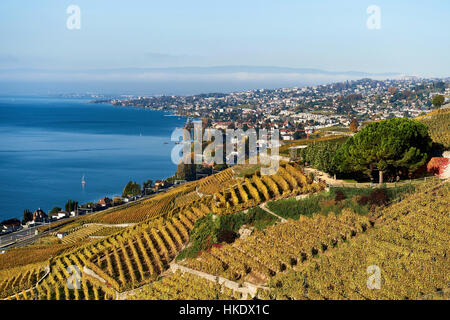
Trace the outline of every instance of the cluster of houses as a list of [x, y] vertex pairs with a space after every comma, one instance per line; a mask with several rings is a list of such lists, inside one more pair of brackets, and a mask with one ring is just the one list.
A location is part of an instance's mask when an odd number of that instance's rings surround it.
[[[406, 77], [401, 79], [378, 80], [366, 79], [299, 88], [283, 88], [271, 90], [261, 89], [227, 93], [214, 93], [189, 96], [162, 96], [129, 98], [100, 101], [101, 102], [110, 102], [116, 105], [141, 107], [167, 111], [182, 116], [209, 119], [212, 127], [219, 129], [232, 129], [245, 127], [254, 128], [279, 129], [282, 133], [282, 140], [292, 140], [297, 130], [307, 131], [316, 130], [331, 126], [348, 126], [354, 117], [360, 122], [386, 119], [393, 117], [415, 117], [432, 109], [431, 100], [437, 93], [445, 96], [445, 103], [449, 102], [450, 88], [449, 84], [450, 79], [422, 79], [411, 77]], [[286, 122], [290, 123], [294, 128], [287, 126]]]
[[[23, 228], [22, 223], [19, 219], [15, 218], [11, 218], [13, 219], [6, 220], [0, 223], [2, 234], [3, 233], [7, 233], [17, 231]], [[41, 209], [39, 207], [32, 215], [32, 220], [28, 222], [27, 221], [27, 225], [33, 225], [41, 223], [48, 221], [48, 217], [46, 213]]]
[[[37, 226], [41, 224], [64, 219], [79, 216], [98, 211], [104, 210], [111, 207], [135, 201], [147, 195], [158, 192], [161, 192], [174, 185], [166, 180], [157, 180], [152, 187], [144, 190], [143, 194], [130, 197], [117, 197], [113, 199], [108, 197], [104, 197], [95, 203], [89, 203], [82, 206], [79, 206], [74, 210], [70, 212], [63, 210], [47, 214], [40, 207], [32, 214], [32, 218], [24, 224], [17, 218], [6, 220], [0, 223], [0, 234], [4, 234], [21, 230], [24, 226], [29, 227]], [[179, 184], [186, 181], [175, 181], [174, 184]]]
[[[295, 132], [302, 132], [307, 136], [314, 133], [314, 129], [320, 128], [322, 126], [299, 126], [299, 124], [304, 123], [301, 119], [300, 121], [294, 120], [285, 120], [282, 122], [280, 122], [280, 116], [271, 116], [267, 119], [271, 120], [261, 126], [266, 129], [270, 135], [275, 129], [279, 130], [281, 140], [288, 141], [296, 139]], [[221, 130], [232, 129], [232, 128], [241, 129], [252, 128], [257, 129], [257, 124], [248, 122], [221, 121], [211, 122], [211, 127], [215, 129]], [[329, 126], [334, 124], [334, 122], [325, 121], [323, 122], [328, 124], [323, 127]]]
[[1, 223], [1, 233], [6, 233], [13, 232], [18, 230], [22, 227], [21, 222], [21, 221], [15, 218], [7, 220], [6, 220]]

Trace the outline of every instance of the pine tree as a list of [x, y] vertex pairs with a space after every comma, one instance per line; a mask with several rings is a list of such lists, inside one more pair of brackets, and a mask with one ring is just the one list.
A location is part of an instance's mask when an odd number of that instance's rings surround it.
[[373, 170], [378, 170], [380, 178], [378, 182], [383, 183], [383, 173], [387, 171], [394, 172], [398, 170], [413, 172], [426, 163], [432, 144], [426, 125], [416, 120], [404, 118], [395, 118], [369, 124], [356, 134], [348, 139], [344, 145], [338, 150], [335, 161], [339, 164], [339, 169], [343, 172], [361, 172], [366, 174], [373, 179], [372, 174]]
[[33, 220], [33, 216], [32, 212], [28, 209], [25, 209], [23, 215], [23, 224], [24, 224], [28, 222]]

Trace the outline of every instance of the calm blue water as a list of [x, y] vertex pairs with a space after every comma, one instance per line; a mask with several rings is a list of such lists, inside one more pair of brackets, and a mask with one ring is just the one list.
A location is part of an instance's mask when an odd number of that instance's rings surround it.
[[[36, 210], [39, 206], [46, 212], [57, 205], [63, 207], [67, 199], [73, 199], [82, 203], [99, 199], [105, 196], [119, 195], [128, 181], [133, 180], [141, 184], [147, 179], [155, 180], [173, 175], [177, 167], [170, 161], [170, 155], [173, 144], [169, 139], [174, 128], [183, 126], [185, 118], [172, 117], [163, 112], [133, 108], [115, 107], [110, 105], [90, 104], [87, 100], [50, 98], [0, 97], [0, 221], [12, 217], [22, 218], [24, 209]], [[86, 185], [82, 188], [81, 179], [85, 174]]]

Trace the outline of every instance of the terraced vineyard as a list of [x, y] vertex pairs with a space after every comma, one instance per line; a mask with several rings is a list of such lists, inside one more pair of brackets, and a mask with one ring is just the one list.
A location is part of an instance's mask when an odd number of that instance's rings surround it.
[[[66, 281], [67, 277], [72, 276], [61, 265], [58, 270], [50, 274], [48, 279], [46, 279], [39, 285], [27, 292], [23, 291], [15, 296], [15, 299], [20, 300], [109, 300], [114, 298], [114, 292], [106, 288], [100, 283], [94, 279], [87, 276], [83, 273], [80, 273], [80, 283], [79, 289], [70, 289]], [[61, 278], [55, 278], [54, 273], [58, 274]]]
[[195, 191], [194, 191], [187, 193], [175, 199], [175, 205], [178, 207], [182, 207], [190, 204], [194, 202], [199, 200], [200, 198], [199, 194]]
[[0, 297], [5, 298], [15, 294], [16, 292], [20, 292], [29, 288], [35, 285], [40, 278], [45, 274], [44, 266], [38, 265], [33, 267], [29, 267], [25, 269], [20, 270], [15, 274], [11, 274], [8, 276], [0, 280]]
[[[387, 208], [379, 209], [369, 218], [344, 209], [341, 214], [314, 215], [276, 224], [239, 239], [230, 244], [216, 245], [196, 258], [181, 260], [181, 264], [194, 269], [240, 282], [272, 285], [271, 291], [259, 294], [259, 298], [330, 299], [351, 299], [422, 298], [439, 294], [450, 284], [448, 257], [450, 223], [448, 214], [450, 185], [431, 181], [412, 196]], [[217, 215], [233, 214], [266, 201], [322, 190], [325, 185], [313, 183], [297, 166], [287, 164], [282, 166], [276, 176], [261, 176], [257, 172], [242, 179], [233, 177], [233, 184], [226, 185], [212, 196], [192, 197], [194, 184], [147, 200], [162, 211], [150, 217], [141, 212], [133, 217], [140, 223], [123, 229], [89, 226], [76, 230], [64, 239], [78, 245], [61, 245], [33, 246], [10, 250], [0, 257], [0, 293], [2, 298], [23, 299], [114, 299], [118, 293], [144, 286], [133, 298], [140, 299], [208, 299], [241, 298], [238, 294], [215, 283], [191, 274], [167, 274], [168, 265], [189, 242], [190, 233], [198, 219], [212, 212]], [[380, 290], [369, 290], [366, 285], [369, 265], [380, 266], [383, 285]], [[67, 281], [73, 274], [74, 267], [81, 271], [80, 290], [69, 289]], [[114, 234], [88, 241], [89, 235], [101, 234], [105, 229], [114, 229]], [[14, 268], [3, 258], [7, 256], [20, 262], [22, 266]], [[114, 221], [124, 221], [123, 213], [115, 215]], [[174, 199], [184, 197], [177, 205]], [[49, 265], [48, 276], [45, 268]], [[31, 256], [35, 249], [36, 257]]]
[[71, 245], [59, 244], [54, 244], [50, 246], [48, 245], [35, 245], [24, 247], [12, 249], [9, 250], [0, 256], [0, 270], [3, 270], [19, 266], [23, 266], [36, 263], [48, 260], [50, 257], [58, 255], [71, 248]]
[[91, 220], [92, 222], [113, 224], [130, 223], [134, 223], [160, 217], [168, 213], [173, 207], [173, 201], [177, 195], [169, 194], [162, 197], [157, 197], [132, 205], [120, 210], [116, 210], [99, 216]]
[[[47, 274], [43, 266], [39, 266], [33, 269], [25, 270], [20, 274], [12, 277], [10, 279], [2, 281], [2, 297], [10, 299], [21, 300], [88, 300], [109, 299], [114, 297], [114, 293], [102, 284], [96, 279], [89, 277], [81, 272], [89, 254], [91, 254], [87, 251], [77, 251], [79, 252], [64, 255], [54, 260], [51, 264], [48, 275], [44, 278], [43, 276]], [[69, 288], [67, 280], [73, 275], [76, 270], [74, 267], [78, 268], [78, 274], [80, 275], [79, 290]], [[38, 285], [37, 280], [42, 280]]]
[[70, 233], [62, 239], [62, 243], [66, 244], [75, 243], [79, 241], [87, 238], [91, 235], [105, 228], [99, 225], [90, 225], [88, 226], [83, 226], [76, 230]]
[[141, 226], [129, 234], [120, 234], [114, 237], [109, 237], [103, 246], [104, 247], [90, 257], [86, 263], [88, 267], [105, 279], [118, 291], [136, 287], [155, 279], [165, 270], [170, 262], [177, 254], [187, 242], [189, 238], [189, 232], [193, 227], [195, 220], [209, 213], [209, 210], [204, 210], [194, 207], [191, 211], [187, 211], [163, 222], [163, 221], [154, 222], [145, 227]]
[[125, 228], [121, 227], [113, 227], [107, 226], [109, 227], [104, 227], [93, 233], [88, 236], [91, 237], [106, 237], [116, 233], [123, 230]]
[[44, 225], [37, 228], [39, 233], [41, 233], [47, 231], [51, 231], [56, 228], [59, 228], [70, 223], [75, 221], [77, 219], [75, 218], [71, 218], [67, 219], [55, 222], [49, 225]]
[[[151, 219], [155, 219], [166, 215], [183, 204], [179, 204], [174, 200], [195, 191], [195, 187], [198, 182], [184, 184], [183, 185], [166, 192], [154, 195], [154, 196], [146, 200], [129, 205], [122, 208], [118, 208], [97, 213], [94, 214], [85, 218], [85, 222], [92, 223], [121, 224], [124, 223], [137, 223]], [[188, 204], [190, 201], [185, 201], [184, 205]], [[196, 199], [191, 199], [189, 200], [193, 201]]]
[[441, 110], [437, 110], [421, 118], [420, 120], [425, 123], [428, 127], [429, 133], [433, 141], [441, 144], [448, 150], [450, 147], [450, 129], [449, 125], [450, 121], [450, 109], [443, 109]]
[[290, 156], [289, 155], [289, 148], [294, 146], [307, 145], [311, 143], [327, 141], [335, 140], [339, 139], [343, 139], [349, 136], [345, 134], [341, 134], [343, 135], [336, 135], [324, 136], [311, 139], [305, 139], [297, 140], [285, 144], [280, 147], [279, 150], [280, 155]]
[[[450, 194], [450, 187], [448, 183], [440, 186], [433, 185], [384, 210], [378, 218], [380, 225], [354, 240], [344, 244], [306, 265], [303, 271], [280, 275], [271, 280], [274, 289], [272, 297], [280, 299], [290, 298], [295, 299], [422, 299], [446, 289], [450, 283], [450, 265], [448, 261], [450, 237], [448, 232], [450, 225], [450, 219], [448, 213]], [[369, 289], [367, 282], [377, 269], [379, 272], [380, 280], [378, 289]]]
[[141, 291], [134, 295], [127, 297], [132, 300], [228, 300], [241, 298], [240, 293], [235, 293], [230, 289], [224, 288], [219, 284], [188, 273], [182, 274], [178, 272], [165, 277], [161, 281], [156, 281], [144, 287]]
[[262, 176], [255, 174], [249, 178], [245, 178], [242, 180], [237, 179], [234, 185], [229, 187], [214, 195], [215, 201], [213, 207], [213, 212], [219, 214], [231, 214], [249, 208], [253, 207], [263, 202], [280, 198], [301, 194], [313, 193], [324, 189], [326, 185], [323, 183], [314, 183], [307, 178], [302, 171], [288, 164], [284, 166], [280, 166], [278, 173], [270, 176]]
[[[187, 183], [162, 193], [157, 194], [146, 200], [134, 203], [126, 206], [122, 208], [118, 208], [97, 213], [85, 218], [84, 221], [88, 223], [103, 223], [112, 224], [133, 223], [137, 223], [153, 219], [164, 217], [175, 211], [179, 211], [181, 207], [187, 206], [199, 200], [200, 197], [196, 191], [197, 186], [206, 183], [202, 180], [209, 179], [224, 179], [226, 175], [222, 172], [197, 181]], [[215, 175], [221, 175], [223, 178], [216, 178]], [[232, 173], [232, 171], [227, 171], [228, 173]]]
[[266, 282], [278, 273], [290, 269], [296, 269], [301, 266], [304, 261], [313, 259], [316, 255], [338, 245], [367, 230], [370, 224], [367, 218], [347, 211], [337, 216], [331, 214], [327, 217], [320, 215], [316, 215], [311, 218], [302, 217], [298, 220], [290, 220], [286, 223], [276, 225], [255, 233], [244, 239], [238, 239], [232, 244], [225, 244], [220, 248], [214, 247], [208, 252], [203, 252], [199, 258], [185, 260], [182, 264], [190, 268], [216, 275], [224, 276], [228, 279], [246, 281], [261, 284]]
[[[305, 191], [312, 192], [325, 186], [312, 184], [301, 172], [290, 166], [285, 166], [277, 176], [261, 177], [257, 174], [244, 181], [231, 179], [234, 183], [230, 188], [227, 183], [222, 183], [222, 190], [213, 197], [193, 198], [195, 184], [190, 184], [156, 196], [137, 205], [84, 218], [76, 223], [74, 230], [70, 225], [64, 226], [71, 233], [62, 239], [66, 245], [60, 245], [61, 251], [53, 251], [48, 248], [59, 248], [56, 244], [45, 247], [50, 253], [39, 256], [41, 261], [51, 258], [50, 263], [50, 273], [39, 285], [30, 290], [25, 290], [33, 281], [27, 282], [21, 281], [22, 285], [18, 287], [11, 286], [12, 290], [6, 290], [6, 283], [17, 283], [17, 277], [8, 277], [3, 285], [5, 295], [13, 292], [17, 293], [16, 299], [95, 299], [112, 298], [115, 291], [122, 291], [140, 286], [155, 280], [167, 267], [189, 240], [189, 233], [198, 219], [212, 212], [216, 214], [231, 214], [258, 203], [277, 197], [295, 194]], [[88, 242], [89, 236], [101, 233], [106, 227], [95, 225], [80, 227], [82, 223], [93, 221], [114, 223], [140, 221], [136, 226], [127, 228], [122, 232], [118, 230], [112, 235], [100, 240]], [[66, 280], [70, 275], [68, 266], [76, 266], [80, 271], [86, 266], [107, 282], [105, 283], [83, 273], [81, 286], [82, 290], [68, 290]], [[215, 181], [230, 179], [231, 171], [224, 171], [218, 174]], [[19, 279], [29, 279], [31, 272], [24, 270]], [[182, 201], [175, 204], [175, 199], [183, 197]], [[74, 243], [80, 244], [68, 251]], [[203, 185], [208, 186], [211, 181]]]
[[234, 183], [233, 176], [234, 178], [234, 173], [232, 168], [228, 168], [218, 173], [202, 179], [198, 186], [197, 191], [203, 194], [211, 195], [218, 192], [224, 188]]
[[94, 224], [94, 225], [83, 226], [74, 231], [70, 233], [62, 239], [62, 243], [66, 244], [75, 243], [84, 239], [86, 239], [92, 236], [104, 236], [109, 235], [115, 233], [119, 231], [124, 228], [117, 227], [113, 227], [98, 225]]

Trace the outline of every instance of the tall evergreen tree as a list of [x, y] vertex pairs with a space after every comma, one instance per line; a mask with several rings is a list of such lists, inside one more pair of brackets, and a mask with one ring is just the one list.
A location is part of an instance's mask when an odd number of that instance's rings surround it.
[[426, 163], [432, 144], [431, 138], [429, 137], [427, 127], [419, 121], [405, 118], [396, 118], [372, 123], [368, 125], [348, 140], [337, 152], [335, 162], [339, 164], [340, 171], [347, 172], [362, 172], [366, 174], [373, 180], [372, 174], [374, 170], [378, 170], [380, 183], [383, 183], [383, 173], [386, 171], [392, 171], [413, 172]]
[[145, 193], [146, 193], [146, 189], [148, 189], [152, 187], [153, 183], [153, 181], [151, 180], [145, 180], [147, 181], [143, 182], [142, 187], [142, 192]]
[[76, 210], [78, 207], [78, 202], [73, 200], [68, 200], [66, 204], [65, 205], [65, 211], [69, 212], [76, 211]]
[[435, 95], [432, 100], [432, 104], [437, 107], [439, 108], [445, 101], [445, 97], [442, 95]]
[[22, 223], [24, 224], [28, 222], [33, 220], [33, 214], [29, 209], [25, 209], [23, 215], [23, 219]]
[[177, 171], [176, 175], [178, 179], [187, 180], [187, 181], [191, 181], [196, 179], [196, 165], [194, 164], [185, 164], [181, 162], [178, 165]]
[[131, 197], [136, 196], [141, 194], [141, 189], [139, 184], [135, 182], [131, 181], [129, 181], [125, 187], [122, 194], [122, 197]]

